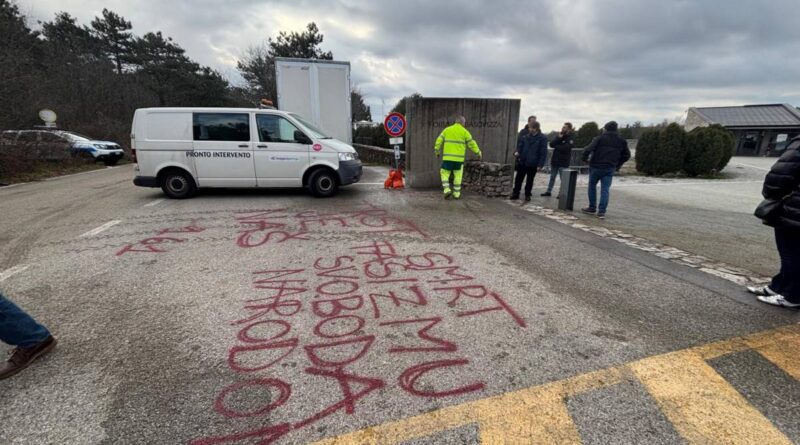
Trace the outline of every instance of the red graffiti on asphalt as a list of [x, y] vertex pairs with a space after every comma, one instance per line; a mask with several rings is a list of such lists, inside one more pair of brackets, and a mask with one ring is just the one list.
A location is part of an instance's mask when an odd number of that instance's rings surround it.
[[350, 230], [356, 233], [377, 234], [403, 233], [425, 238], [429, 236], [410, 220], [391, 215], [389, 211], [367, 204], [364, 208], [352, 211], [332, 212], [320, 212], [315, 210], [296, 212], [292, 212], [285, 208], [268, 209], [246, 213], [234, 213], [234, 219], [240, 227], [236, 241], [238, 247], [251, 248], [271, 244], [279, 244], [291, 241], [308, 241], [310, 235], [324, 231]]
[[[232, 421], [243, 418], [262, 418], [275, 424], [233, 433], [194, 439], [191, 445], [209, 445], [240, 442], [270, 444], [294, 430], [300, 430], [332, 415], [357, 415], [366, 400], [375, 400], [376, 391], [400, 391], [411, 397], [444, 398], [483, 391], [486, 385], [459, 344], [451, 329], [470, 318], [479, 317], [495, 326], [503, 324], [509, 329], [525, 329], [526, 322], [501, 295], [468, 273], [451, 255], [430, 251], [412, 254], [402, 252], [388, 241], [372, 241], [351, 248], [348, 255], [320, 257], [305, 267], [296, 266], [252, 271], [251, 294], [242, 302], [243, 314], [230, 322], [238, 331], [226, 357], [229, 368], [245, 379], [223, 387], [214, 399], [214, 410]], [[302, 212], [305, 225], [282, 231], [311, 233], [312, 226], [347, 228], [375, 224], [386, 215], [367, 210], [355, 216], [359, 223], [341, 215]], [[246, 220], [273, 224], [289, 216], [280, 208], [248, 216]], [[305, 392], [317, 387], [310, 396], [316, 403], [294, 402], [300, 387]], [[282, 236], [261, 233], [254, 239], [251, 234], [241, 239], [278, 241]], [[361, 363], [374, 360], [393, 364], [378, 371]], [[281, 374], [280, 368], [296, 366], [299, 361], [301, 372]], [[243, 408], [234, 402], [244, 397], [251, 401]], [[253, 403], [266, 392], [271, 395], [262, 403]]]
[[197, 226], [193, 223], [187, 226], [176, 228], [168, 228], [159, 230], [155, 236], [144, 239], [124, 247], [117, 252], [115, 256], [121, 256], [127, 253], [164, 253], [168, 251], [166, 245], [173, 243], [183, 243], [189, 239], [180, 237], [173, 235], [203, 232], [205, 229]]

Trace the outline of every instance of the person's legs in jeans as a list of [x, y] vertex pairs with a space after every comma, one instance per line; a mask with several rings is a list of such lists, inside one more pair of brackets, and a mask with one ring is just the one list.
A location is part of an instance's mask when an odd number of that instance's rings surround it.
[[537, 171], [537, 167], [528, 167], [526, 169], [526, 173], [525, 196], [530, 197], [532, 193], [532, 189], [535, 176]]
[[610, 190], [613, 178], [614, 172], [614, 168], [605, 170], [600, 178], [601, 190], [600, 202], [598, 210], [598, 214], [605, 214], [609, 203], [610, 197]]
[[775, 228], [775, 234], [776, 242], [781, 261], [781, 267], [780, 272], [773, 280], [772, 284], [769, 286], [771, 290], [781, 295], [791, 303], [800, 304], [800, 236], [792, 231], [792, 229], [782, 228]]
[[37, 345], [47, 339], [51, 334], [45, 327], [38, 323], [29, 315], [0, 293], [0, 341], [16, 347], [27, 348]]
[[598, 175], [598, 169], [592, 168], [590, 166], [589, 173], [588, 195], [589, 203], [589, 209], [593, 210], [597, 208], [597, 184], [601, 178]]
[[525, 180], [526, 171], [525, 167], [521, 166], [522, 165], [517, 165], [513, 192], [512, 193], [512, 197], [519, 197], [519, 196], [523, 181]]
[[547, 190], [547, 193], [552, 193], [555, 183], [557, 175], [558, 176], [560, 176], [560, 172], [564, 169], [560, 167], [556, 168], [557, 167], [552, 167], [551, 169], [549, 182]]

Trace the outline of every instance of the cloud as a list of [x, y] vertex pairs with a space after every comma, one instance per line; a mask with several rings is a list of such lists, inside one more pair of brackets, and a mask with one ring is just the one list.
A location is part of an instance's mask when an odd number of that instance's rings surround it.
[[800, 27], [790, 18], [797, 13], [796, 0], [731, 0], [727, 2], [684, 0], [669, 1], [605, 0], [460, 1], [456, 2], [409, 0], [402, 2], [347, 0], [318, 1], [186, 0], [125, 2], [121, 0], [20, 0], [21, 9], [37, 19], [49, 20], [56, 11], [66, 10], [86, 24], [106, 6], [132, 21], [137, 34], [158, 30], [173, 37], [198, 62], [212, 66], [236, 81], [235, 61], [248, 46], [259, 43], [281, 30], [301, 30], [309, 21], [315, 21], [325, 35], [324, 49], [331, 50], [337, 59], [351, 61], [353, 80], [366, 95], [376, 119], [402, 96], [415, 92], [428, 96], [511, 97], [522, 99], [522, 115], [536, 114], [547, 128], [558, 128], [563, 121], [609, 120], [654, 122], [678, 117], [690, 106], [784, 102], [800, 104], [800, 63], [795, 56], [800, 52]]

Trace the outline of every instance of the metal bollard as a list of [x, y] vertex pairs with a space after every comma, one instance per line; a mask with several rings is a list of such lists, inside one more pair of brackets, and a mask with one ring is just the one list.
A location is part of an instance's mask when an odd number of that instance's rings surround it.
[[561, 179], [559, 196], [558, 209], [571, 211], [573, 210], [578, 176], [579, 172], [575, 169], [563, 169], [561, 172]]

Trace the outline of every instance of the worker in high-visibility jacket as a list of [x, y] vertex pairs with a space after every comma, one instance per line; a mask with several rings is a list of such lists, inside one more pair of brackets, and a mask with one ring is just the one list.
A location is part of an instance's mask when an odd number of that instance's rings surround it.
[[[480, 149], [468, 130], [464, 126], [467, 120], [462, 116], [456, 116], [453, 120], [453, 124], [443, 130], [436, 140], [434, 149], [437, 157], [442, 156], [442, 162], [440, 172], [445, 199], [460, 199], [464, 165], [467, 147], [479, 156], [482, 156]], [[452, 189], [451, 190], [450, 179], [451, 173], [453, 177]]]

